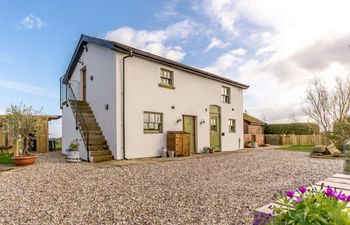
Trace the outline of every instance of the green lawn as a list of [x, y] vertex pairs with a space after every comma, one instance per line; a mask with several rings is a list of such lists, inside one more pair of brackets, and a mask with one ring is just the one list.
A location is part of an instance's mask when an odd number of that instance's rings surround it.
[[288, 146], [279, 148], [277, 149], [283, 150], [298, 151], [311, 151], [315, 148], [314, 147], [313, 145], [291, 145], [293, 146]]
[[12, 164], [13, 162], [11, 158], [13, 157], [13, 154], [0, 153], [0, 164]]
[[58, 140], [56, 140], [56, 150], [58, 151], [62, 150], [62, 142]]

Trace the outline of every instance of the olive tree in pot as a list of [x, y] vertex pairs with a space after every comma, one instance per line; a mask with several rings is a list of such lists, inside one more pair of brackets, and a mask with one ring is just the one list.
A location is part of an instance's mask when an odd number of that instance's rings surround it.
[[3, 119], [3, 131], [7, 134], [12, 137], [13, 145], [17, 146], [19, 142], [23, 144], [21, 149], [17, 148], [14, 153], [14, 157], [12, 159], [17, 166], [23, 166], [32, 164], [36, 162], [37, 155], [31, 154], [29, 147], [30, 140], [36, 138], [32, 136], [34, 135], [41, 122], [41, 120], [37, 117], [41, 115], [41, 111], [33, 109], [31, 106], [27, 106], [23, 104], [18, 105], [12, 105], [6, 109], [5, 115]]
[[69, 147], [68, 152], [67, 162], [78, 162], [82, 161], [80, 159], [79, 148], [80, 144], [78, 139], [76, 139], [71, 142]]

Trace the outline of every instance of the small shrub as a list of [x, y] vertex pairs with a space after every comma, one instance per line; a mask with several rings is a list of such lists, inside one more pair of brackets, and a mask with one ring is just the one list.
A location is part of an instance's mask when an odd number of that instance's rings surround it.
[[287, 134], [304, 135], [320, 134], [320, 129], [318, 125], [313, 123], [291, 123], [287, 124], [269, 124], [265, 126], [265, 134]]

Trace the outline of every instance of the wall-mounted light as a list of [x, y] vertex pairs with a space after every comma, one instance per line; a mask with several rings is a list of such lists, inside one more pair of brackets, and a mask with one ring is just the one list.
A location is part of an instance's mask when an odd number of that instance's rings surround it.
[[83, 66], [84, 66], [84, 62], [80, 60], [77, 62], [79, 63]]
[[175, 109], [175, 106], [171, 106], [171, 109]]
[[206, 113], [208, 109], [206, 107], [205, 109]]
[[180, 123], [182, 121], [181, 117], [178, 117], [176, 121], [178, 123]]
[[109, 109], [109, 105], [107, 104], [105, 104], [105, 109], [108, 110]]
[[200, 126], [201, 125], [205, 123], [205, 120], [203, 118], [200, 122]]
[[91, 81], [93, 81], [93, 75], [91, 75], [90, 78]]
[[232, 108], [232, 111], [234, 111], [234, 108]]

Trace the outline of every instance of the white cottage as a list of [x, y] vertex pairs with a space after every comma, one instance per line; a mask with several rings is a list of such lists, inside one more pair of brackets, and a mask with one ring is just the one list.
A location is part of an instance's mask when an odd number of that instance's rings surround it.
[[61, 85], [61, 96], [63, 145], [62, 150], [65, 155], [71, 141], [75, 139], [80, 140], [80, 154], [83, 159], [89, 161], [102, 161], [114, 159], [128, 159], [146, 157], [156, 157], [160, 155], [161, 148], [167, 145], [167, 131], [186, 131], [190, 133], [190, 140], [191, 152], [198, 153], [203, 152], [203, 147], [210, 146], [219, 151], [231, 151], [243, 148], [243, 89], [249, 88], [247, 85], [195, 68], [134, 48], [119, 43], [82, 35], [66, 72], [60, 81]]

